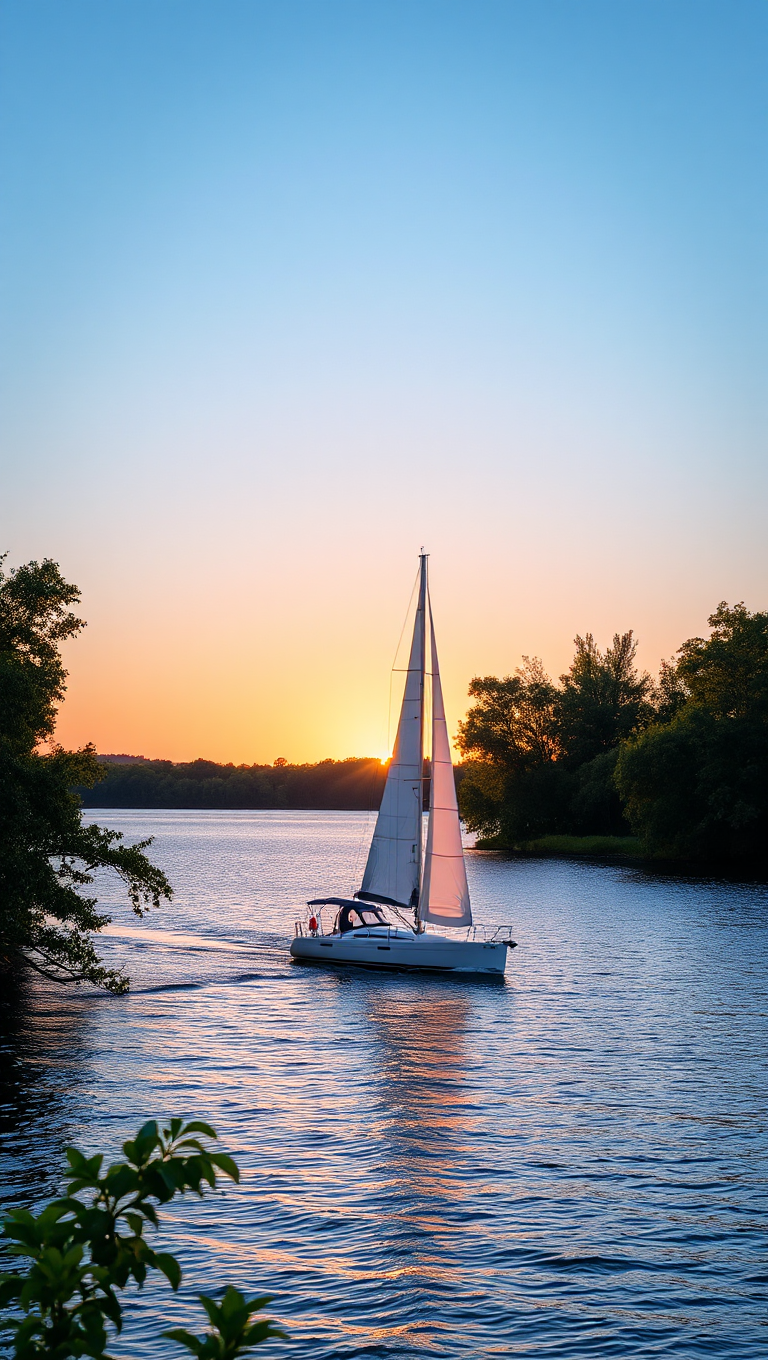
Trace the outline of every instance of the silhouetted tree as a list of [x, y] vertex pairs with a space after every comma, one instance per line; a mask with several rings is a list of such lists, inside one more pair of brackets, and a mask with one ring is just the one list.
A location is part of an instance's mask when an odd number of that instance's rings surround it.
[[464, 721], [459, 724], [459, 747], [465, 755], [475, 756], [507, 771], [528, 769], [557, 758], [560, 748], [558, 726], [558, 692], [537, 658], [523, 657], [524, 665], [512, 676], [475, 678], [470, 682], [469, 695], [477, 701]]
[[768, 612], [750, 613], [742, 603], [730, 607], [723, 601], [709, 619], [712, 633], [709, 639], [691, 638], [680, 648], [675, 680], [679, 690], [675, 709], [669, 721], [659, 722], [626, 744], [619, 756], [615, 778], [632, 824], [650, 851], [660, 855], [706, 858], [765, 859], [768, 855]]
[[617, 747], [633, 733], [647, 725], [654, 715], [652, 700], [653, 683], [649, 675], [638, 673], [635, 664], [637, 646], [631, 630], [622, 635], [616, 634], [610, 647], [602, 654], [590, 633], [575, 638], [576, 652], [569, 671], [561, 677], [562, 688], [559, 699], [559, 738], [564, 758], [571, 766], [578, 767]]
[[54, 561], [32, 562], [6, 575], [0, 563], [0, 902], [0, 965], [15, 969], [22, 960], [55, 981], [88, 981], [118, 993], [127, 990], [128, 978], [101, 965], [91, 937], [111, 919], [97, 911], [96, 898], [83, 895], [98, 868], [111, 868], [123, 879], [134, 911], [139, 916], [172, 892], [166, 878], [143, 854], [150, 840], [126, 848], [119, 833], [82, 823], [78, 797], [70, 791], [73, 784], [93, 785], [103, 774], [92, 746], [70, 753], [53, 744], [47, 753], [39, 749], [41, 742], [52, 743], [57, 707], [64, 694], [66, 674], [61, 661], [59, 646], [85, 626], [69, 609], [79, 600], [78, 588], [65, 582]]
[[459, 730], [459, 746], [468, 761], [460, 792], [461, 811], [468, 828], [511, 844], [547, 834], [626, 834], [629, 830], [613, 778], [620, 740], [647, 722], [653, 713], [651, 677], [637, 673], [635, 663], [636, 646], [631, 632], [614, 637], [612, 645], [602, 654], [590, 634], [575, 639], [576, 653], [571, 667], [558, 686], [551, 681], [538, 660], [528, 661], [513, 677], [474, 679], [469, 692], [476, 701]]

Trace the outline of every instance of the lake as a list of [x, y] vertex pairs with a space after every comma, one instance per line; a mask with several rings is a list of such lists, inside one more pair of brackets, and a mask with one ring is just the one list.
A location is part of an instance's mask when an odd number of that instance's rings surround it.
[[503, 982], [312, 969], [290, 963], [287, 949], [298, 906], [316, 894], [346, 893], [359, 884], [373, 818], [357, 813], [104, 811], [86, 814], [134, 839], [154, 834], [153, 854], [177, 887], [176, 901], [142, 922], [130, 915], [113, 884], [100, 894], [115, 913], [101, 952], [128, 967], [134, 986], [123, 999], [22, 980], [3, 1004], [2, 1194], [5, 1204], [31, 1204], [57, 1191], [62, 1151], [68, 1142], [112, 1150], [147, 1117], [181, 1114], [210, 1120], [243, 1170], [242, 1184], [162, 1216], [161, 1241], [181, 1258], [186, 1278], [178, 1296], [159, 1284], [136, 1296], [115, 1356], [163, 1358], [186, 1353], [157, 1337], [163, 1325], [203, 1325], [194, 1294], [226, 1285], [276, 1296], [271, 1311], [290, 1332], [290, 1342], [263, 1352], [301, 1357], [686, 1356], [765, 1356], [764, 1169], [766, 885], [669, 875], [631, 865], [467, 855], [476, 919], [513, 925], [517, 941]]

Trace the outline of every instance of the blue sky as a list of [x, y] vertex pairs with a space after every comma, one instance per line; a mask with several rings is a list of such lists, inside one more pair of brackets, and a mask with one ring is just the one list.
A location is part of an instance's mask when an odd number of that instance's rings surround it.
[[721, 597], [765, 605], [766, 145], [768, 9], [752, 0], [395, 2], [22, 2], [1, 4], [0, 108], [3, 500], [0, 529], [14, 561], [52, 554], [83, 588], [89, 633], [72, 654], [67, 736], [109, 745], [167, 745], [153, 752], [243, 758], [335, 754], [366, 750], [420, 545], [431, 548], [438, 623], [443, 625], [449, 718], [460, 717], [471, 674], [512, 669], [523, 653], [539, 653], [555, 673], [567, 663], [574, 631], [636, 628], [649, 667], [696, 631]]

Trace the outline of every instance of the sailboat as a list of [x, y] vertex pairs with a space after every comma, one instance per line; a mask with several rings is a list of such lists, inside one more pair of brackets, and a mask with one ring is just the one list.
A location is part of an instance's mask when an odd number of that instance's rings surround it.
[[[427, 554], [420, 554], [418, 602], [396, 739], [360, 890], [348, 898], [333, 896], [309, 900], [307, 918], [296, 922], [290, 953], [296, 961], [330, 964], [503, 976], [509, 951], [515, 944], [503, 928], [484, 930], [473, 923], [428, 583]], [[423, 839], [424, 769], [428, 723], [431, 727], [431, 773], [426, 846]], [[334, 913], [326, 921], [325, 911], [330, 907]], [[432, 669], [427, 669], [428, 643]]]

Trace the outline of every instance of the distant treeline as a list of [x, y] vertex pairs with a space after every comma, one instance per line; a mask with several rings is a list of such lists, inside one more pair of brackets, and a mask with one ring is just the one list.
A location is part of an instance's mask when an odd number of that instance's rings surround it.
[[106, 775], [93, 789], [80, 787], [76, 790], [85, 807], [237, 809], [294, 809], [369, 810], [379, 806], [387, 769], [375, 758], [328, 760], [315, 764], [293, 765], [278, 761], [275, 765], [224, 765], [201, 759], [186, 763], [105, 756], [100, 758]]

